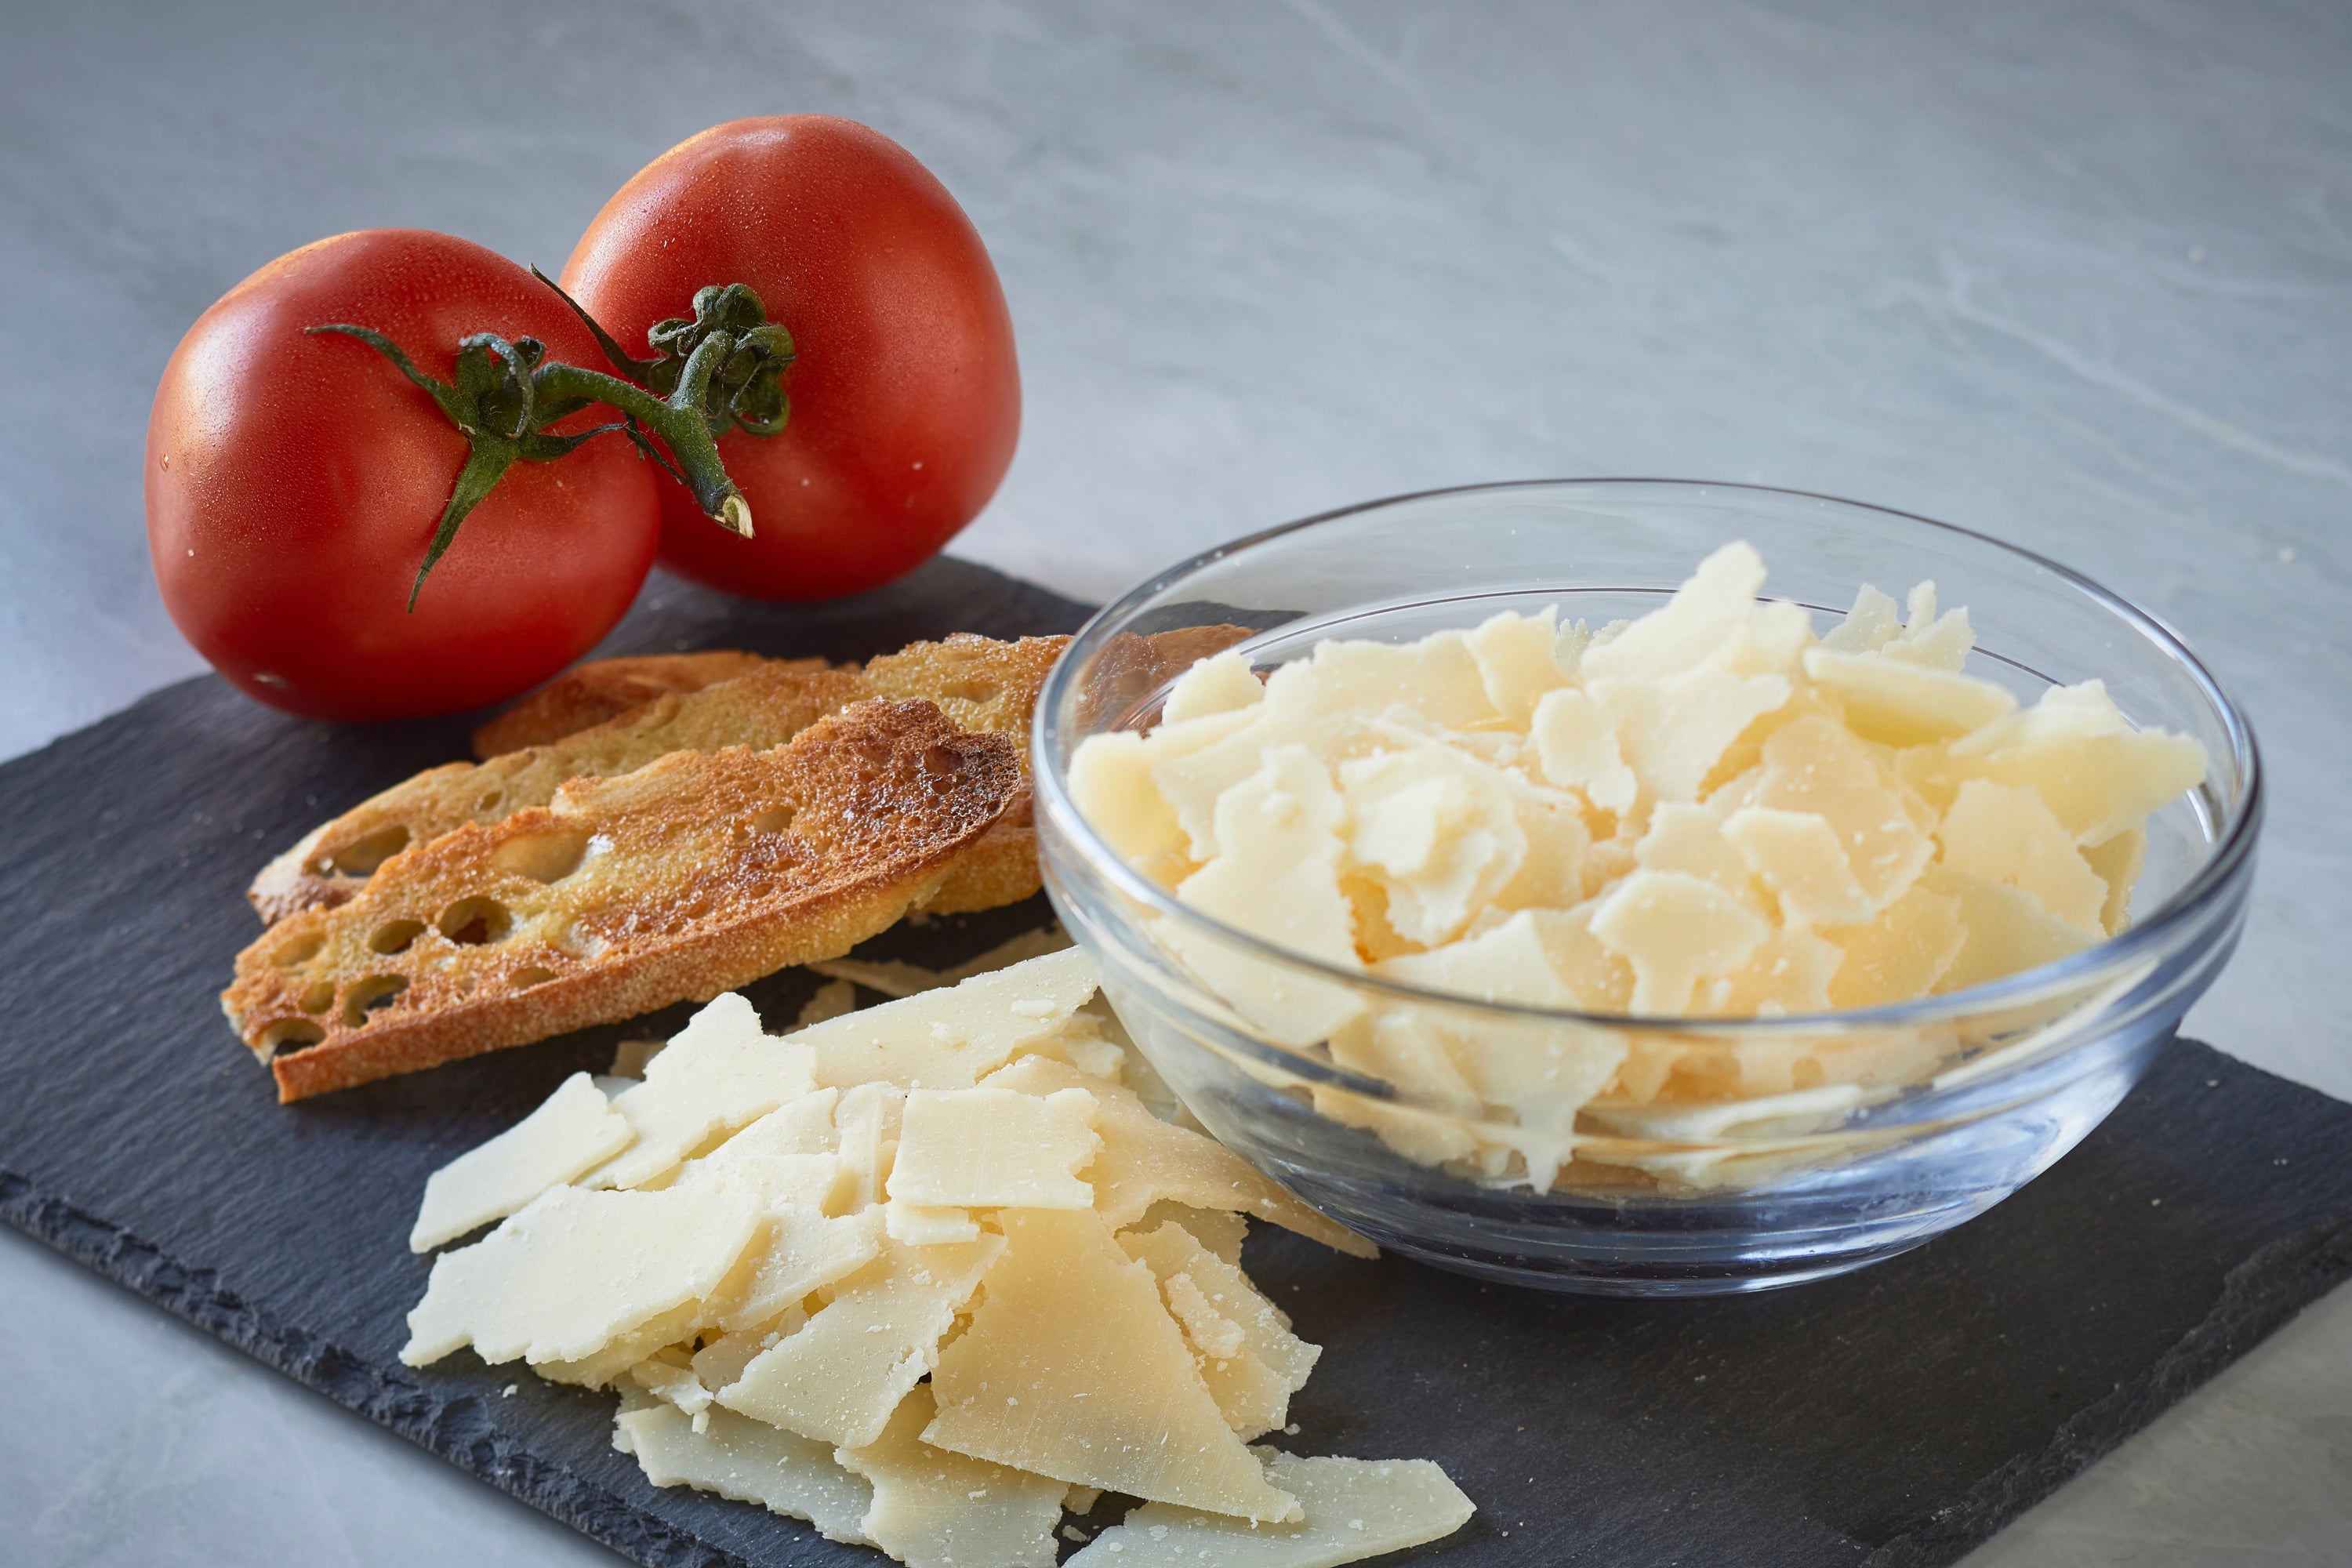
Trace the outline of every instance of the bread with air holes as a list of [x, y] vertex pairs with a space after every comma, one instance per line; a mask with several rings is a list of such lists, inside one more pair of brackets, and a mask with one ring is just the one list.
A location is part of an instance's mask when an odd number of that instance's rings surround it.
[[1023, 788], [1015, 740], [961, 731], [928, 701], [858, 702], [771, 750], [678, 751], [620, 776], [574, 779], [550, 803], [489, 824], [468, 824], [388, 858], [349, 901], [286, 918], [240, 954], [222, 1006], [245, 1043], [271, 1066], [282, 1101], [299, 1099], [728, 991], [782, 967], [839, 956], [936, 892], [963, 852], [999, 821]]
[[532, 746], [543, 745], [611, 720], [666, 695], [689, 693], [765, 668], [824, 669], [828, 663], [821, 658], [778, 661], [743, 651], [726, 649], [615, 658], [585, 662], [571, 668], [478, 727], [472, 735], [474, 756], [482, 761]]
[[[568, 778], [623, 773], [676, 750], [779, 745], [824, 715], [871, 696], [934, 701], [964, 730], [1021, 736], [1022, 767], [1027, 773], [1025, 734], [1042, 683], [1069, 640], [1062, 636], [1004, 642], [966, 633], [875, 658], [864, 668], [807, 668], [808, 661], [761, 661], [761, 668], [696, 691], [665, 695], [635, 710], [477, 764], [453, 763], [420, 773], [314, 829], [262, 869], [247, 895], [266, 923], [310, 907], [331, 907], [355, 896], [385, 857], [468, 823], [491, 824], [516, 811], [547, 804]], [[1034, 895], [1041, 886], [1025, 784], [1021, 798], [933, 896], [927, 910], [944, 915], [998, 907]], [[1215, 626], [1123, 639], [1118, 650], [1124, 683], [1163, 684], [1193, 661], [1248, 635], [1246, 628]]]
[[338, 905], [359, 893], [379, 864], [404, 848], [422, 846], [467, 824], [495, 824], [519, 811], [547, 805], [569, 779], [623, 774], [677, 751], [713, 751], [734, 744], [760, 751], [784, 743], [816, 721], [867, 696], [870, 689], [855, 671], [772, 667], [690, 693], [665, 695], [630, 712], [554, 741], [474, 763], [454, 763], [419, 773], [317, 827], [261, 869], [247, 895], [265, 921], [274, 923], [303, 909]]

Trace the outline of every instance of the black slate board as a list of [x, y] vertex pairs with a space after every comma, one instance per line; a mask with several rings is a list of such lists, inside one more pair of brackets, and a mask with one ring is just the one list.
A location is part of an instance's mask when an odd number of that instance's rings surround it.
[[[1393, 1259], [1363, 1265], [1275, 1232], [1252, 1239], [1250, 1268], [1327, 1353], [1294, 1409], [1301, 1451], [1438, 1458], [1481, 1508], [1469, 1528], [1411, 1558], [1464, 1564], [1948, 1563], [2352, 1272], [2352, 1109], [2184, 1040], [2084, 1145], [2019, 1195], [1938, 1242], [1859, 1275], [1757, 1298], [1652, 1303], [1551, 1298], [1481, 1285]], [[207, 678], [160, 691], [125, 712], [0, 769], [0, 966], [9, 1004], [0, 1015], [0, 1216], [260, 1359], [646, 1564], [870, 1564], [880, 1560], [748, 1507], [681, 1490], [656, 1491], [609, 1445], [609, 1400], [459, 1356], [421, 1373], [395, 1361], [426, 1268], [404, 1245], [416, 1194], [432, 1167], [517, 1119], [572, 1069], [604, 1067], [614, 1040], [682, 1017], [595, 1031], [286, 1109], [226, 1027], [213, 998], [254, 926], [239, 895], [253, 868], [317, 819], [419, 767], [463, 754], [462, 721], [341, 730], [268, 714]], [[1084, 607], [968, 564], [940, 560], [890, 590], [816, 608], [753, 607], [659, 578], [604, 652], [716, 646], [859, 658], [955, 628], [1009, 635], [1072, 628]], [[1040, 903], [877, 938], [876, 951], [946, 965], [1048, 917]], [[763, 1013], [789, 1017], [811, 983], [791, 972], [753, 988]]]

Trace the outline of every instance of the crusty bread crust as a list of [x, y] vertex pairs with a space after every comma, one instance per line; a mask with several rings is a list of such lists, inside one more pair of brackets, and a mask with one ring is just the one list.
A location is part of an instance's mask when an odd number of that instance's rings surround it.
[[969, 633], [957, 633], [939, 641], [913, 643], [898, 653], [870, 659], [864, 671], [874, 696], [933, 701], [962, 728], [978, 731], [1019, 733], [1024, 740], [1039, 691], [1070, 639], [1065, 636], [1036, 637], [1004, 642]]
[[[1032, 897], [1042, 889], [1042, 874], [1037, 858], [1035, 828], [1027, 821], [1014, 823], [1011, 813], [959, 856], [938, 890], [918, 906], [928, 914], [950, 915], [995, 909]], [[1025, 815], [1028, 803], [1025, 789], [1018, 808]]]
[[[1013, 734], [1026, 779], [1026, 733], [1042, 684], [1070, 639], [1057, 636], [1005, 642], [961, 632], [873, 659], [864, 668], [825, 668], [821, 660], [767, 660], [730, 652], [600, 662], [604, 666], [655, 667], [658, 679], [685, 680], [749, 660], [753, 669], [696, 690], [669, 692], [619, 716], [476, 764], [452, 763], [417, 774], [316, 828], [263, 868], [247, 894], [266, 924], [307, 909], [333, 907], [356, 896], [385, 858], [468, 824], [491, 825], [515, 812], [548, 804], [567, 779], [625, 774], [674, 751], [778, 746], [826, 714], [871, 697], [934, 702], [962, 730]], [[933, 913], [957, 913], [993, 908], [1031, 897], [1041, 888], [1025, 788], [1000, 826], [973, 846], [924, 907]], [[1219, 625], [1121, 639], [1108, 654], [1109, 687], [1125, 699], [1155, 689], [1202, 658], [1249, 635], [1246, 628]], [[588, 709], [550, 700], [540, 715], [550, 726]]]
[[955, 634], [940, 641], [913, 644], [900, 652], [870, 660], [864, 673], [877, 695], [932, 700], [966, 730], [1010, 733], [1018, 741], [1024, 784], [1020, 796], [997, 826], [961, 856], [945, 882], [921, 907], [929, 913], [955, 914], [1001, 907], [1033, 896], [1042, 889], [1028, 787], [1028, 730], [1042, 685], [1071, 639], [1062, 636], [1023, 638], [1010, 644], [971, 634]]
[[1085, 728], [1120, 722], [1130, 712], [1202, 658], [1209, 658], [1253, 635], [1250, 627], [1220, 624], [1171, 629], [1157, 633], [1121, 635], [1104, 646], [1090, 669], [1078, 700], [1078, 720]]
[[576, 665], [478, 728], [472, 737], [474, 757], [484, 760], [555, 741], [611, 720], [665, 695], [688, 693], [767, 668], [821, 669], [827, 667], [824, 659], [772, 660], [744, 651], [724, 649], [607, 658]]
[[287, 918], [240, 954], [222, 1006], [247, 1046], [269, 1063], [286, 1101], [719, 994], [784, 966], [839, 956], [938, 890], [959, 854], [994, 826], [1024, 790], [1015, 740], [960, 731], [929, 702], [868, 701], [820, 721], [781, 748], [679, 751], [621, 776], [574, 780], [551, 801], [490, 825], [468, 824], [390, 858], [347, 903]]
[[312, 831], [262, 868], [247, 895], [266, 923], [275, 923], [301, 910], [341, 904], [363, 889], [375, 868], [403, 848], [423, 846], [461, 826], [499, 822], [518, 811], [548, 805], [568, 779], [623, 774], [676, 751], [712, 751], [733, 744], [761, 750], [784, 743], [818, 719], [868, 696], [868, 688], [855, 671], [798, 668], [776, 663], [693, 693], [665, 695], [626, 714], [545, 744], [502, 755], [478, 764], [457, 763], [426, 771], [386, 790]]

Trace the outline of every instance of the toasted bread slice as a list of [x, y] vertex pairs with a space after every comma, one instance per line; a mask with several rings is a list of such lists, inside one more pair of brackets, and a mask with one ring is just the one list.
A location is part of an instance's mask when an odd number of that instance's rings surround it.
[[1002, 821], [964, 854], [940, 889], [921, 907], [929, 913], [953, 914], [997, 908], [1033, 896], [1043, 888], [1029, 796], [1027, 733], [1040, 689], [1070, 638], [1061, 636], [1026, 637], [1008, 644], [971, 634], [954, 634], [940, 641], [913, 644], [898, 653], [872, 659], [866, 667], [866, 679], [878, 696], [930, 700], [967, 730], [1012, 733], [1019, 742], [1024, 784], [1021, 795]]
[[820, 658], [773, 660], [748, 652], [724, 649], [609, 658], [579, 664], [478, 727], [472, 736], [474, 756], [482, 761], [533, 746], [543, 745], [611, 720], [665, 695], [688, 693], [767, 668], [823, 669], [827, 662]]
[[1078, 699], [1078, 718], [1082, 727], [1121, 723], [1150, 696], [1172, 681], [1198, 660], [1213, 656], [1254, 635], [1250, 627], [1220, 624], [1171, 629], [1151, 634], [1125, 634], [1111, 639], [1099, 652]]
[[971, 633], [957, 633], [939, 641], [913, 643], [899, 652], [868, 660], [864, 672], [876, 697], [930, 700], [965, 729], [986, 732], [1026, 732], [1042, 685], [1071, 639], [1065, 636], [1034, 637], [1006, 643]]
[[[1069, 640], [1061, 636], [1002, 642], [969, 633], [875, 658], [864, 669], [806, 668], [822, 661], [758, 661], [760, 668], [693, 692], [666, 695], [616, 718], [478, 764], [452, 763], [415, 776], [320, 826], [264, 867], [247, 895], [266, 923], [308, 908], [331, 907], [352, 898], [387, 857], [468, 823], [494, 823], [517, 811], [547, 804], [568, 778], [621, 774], [675, 750], [778, 746], [818, 718], [868, 697], [932, 701], [965, 730], [1025, 734], [1042, 683]], [[951, 913], [994, 908], [1034, 894], [1041, 887], [1025, 785], [1021, 797], [925, 906], [932, 912]], [[1250, 634], [1239, 626], [1212, 626], [1121, 640], [1123, 685], [1147, 689], [1180, 674], [1192, 660]], [[1026, 740], [1020, 748], [1025, 780]]]
[[366, 801], [313, 831], [263, 868], [247, 895], [265, 921], [274, 923], [305, 908], [331, 907], [353, 897], [383, 861], [404, 847], [424, 845], [463, 825], [496, 823], [520, 810], [546, 805], [568, 779], [623, 774], [675, 751], [713, 751], [734, 744], [761, 751], [785, 742], [817, 720], [868, 695], [868, 688], [856, 672], [779, 667], [762, 668], [693, 693], [665, 695], [623, 716], [558, 740], [475, 764], [457, 763], [426, 771]]
[[269, 1063], [286, 1101], [722, 993], [786, 965], [838, 957], [935, 891], [958, 856], [999, 819], [1022, 788], [1013, 740], [958, 730], [931, 703], [869, 701], [815, 723], [785, 747], [676, 752], [627, 774], [571, 782], [548, 806], [519, 812], [494, 825], [469, 824], [388, 858], [352, 900], [286, 919], [241, 953], [222, 1006], [246, 1044]]

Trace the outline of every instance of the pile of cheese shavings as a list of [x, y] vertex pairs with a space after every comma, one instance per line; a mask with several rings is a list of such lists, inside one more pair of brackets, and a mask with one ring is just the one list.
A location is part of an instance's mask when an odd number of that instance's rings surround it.
[[420, 1367], [468, 1345], [488, 1363], [523, 1360], [545, 1378], [622, 1392], [615, 1439], [656, 1485], [687, 1485], [762, 1505], [920, 1568], [1049, 1568], [1066, 1510], [1087, 1512], [1104, 1491], [1144, 1501], [1071, 1562], [1246, 1562], [1270, 1568], [1324, 1568], [1444, 1537], [1473, 1509], [1433, 1462], [1295, 1458], [1249, 1444], [1278, 1427], [1319, 1354], [1238, 1267], [1246, 1217], [1255, 1215], [1361, 1256], [1369, 1247], [1305, 1208], [1213, 1139], [1163, 1119], [1121, 1080], [1133, 1058], [1082, 952], [1066, 950], [840, 1016], [835, 997], [794, 1034], [771, 1038], [742, 997], [719, 996], [645, 1063], [642, 1081], [569, 1079], [531, 1117], [433, 1176], [411, 1242], [421, 1252], [498, 1221], [486, 1238], [437, 1258], [402, 1359]]
[[[2203, 780], [2207, 759], [2193, 739], [2132, 727], [2097, 680], [2050, 689], [2027, 709], [2004, 687], [1963, 672], [1974, 641], [1965, 610], [1938, 611], [1932, 583], [1913, 590], [1906, 611], [1866, 585], [1844, 622], [1819, 640], [1801, 605], [1759, 600], [1766, 572], [1753, 548], [1721, 548], [1655, 613], [1599, 631], [1514, 613], [1405, 645], [1332, 639], [1261, 679], [1238, 651], [1198, 663], [1172, 687], [1155, 729], [1089, 736], [1072, 759], [1073, 799], [1110, 846], [1194, 910], [1328, 965], [1478, 1000], [1614, 1016], [1777, 1018], [1907, 1001], [1974, 984], [2074, 953], [2122, 929], [2146, 847], [2145, 818]], [[1948, 1028], [1838, 1033], [1733, 1047], [1665, 1033], [1514, 1022], [1385, 1002], [1160, 919], [1160, 938], [1253, 1030], [1394, 1085], [1393, 1101], [1316, 1089], [1326, 1114], [1372, 1129], [1407, 1155], [1508, 1184], [1622, 1183], [1631, 1168], [1669, 1184], [1731, 1180], [1721, 1151], [1655, 1154], [1644, 1143], [1803, 1132], [1834, 1124], [1873, 1089], [1922, 1079], [1981, 1045]]]

